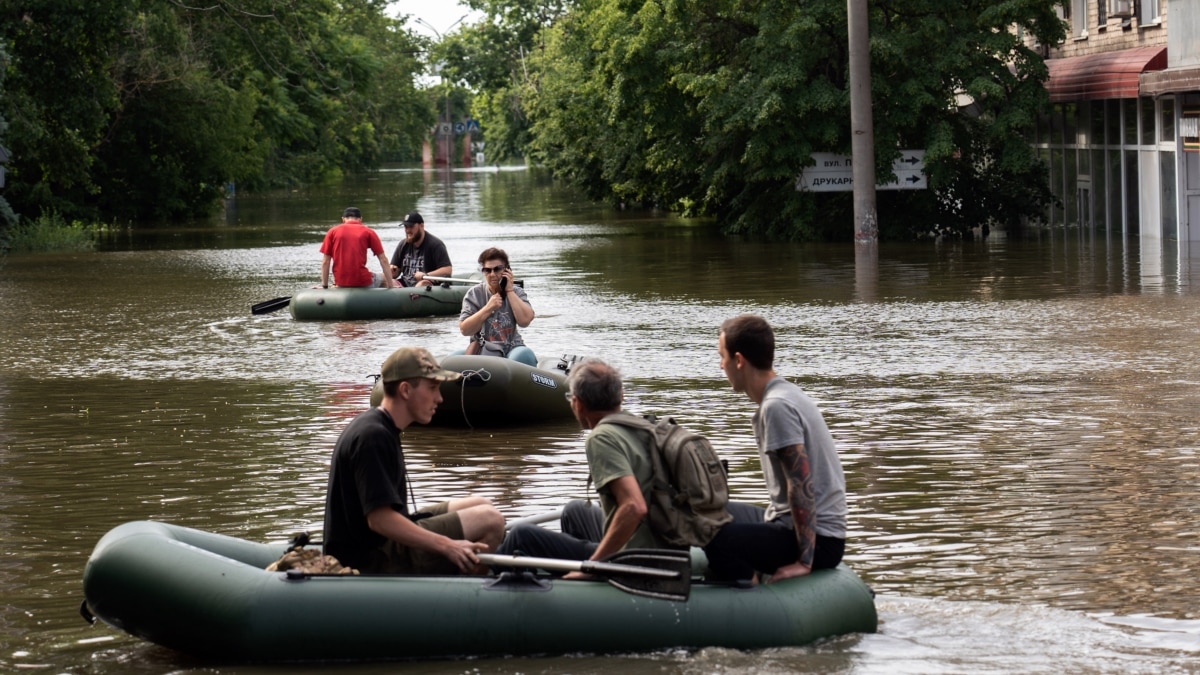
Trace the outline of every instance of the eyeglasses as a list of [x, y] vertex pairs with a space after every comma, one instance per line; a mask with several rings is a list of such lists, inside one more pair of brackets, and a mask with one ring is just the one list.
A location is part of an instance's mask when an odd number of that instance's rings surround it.
[[480, 267], [481, 271], [485, 274], [496, 273], [500, 273], [506, 268], [502, 265], [491, 267]]

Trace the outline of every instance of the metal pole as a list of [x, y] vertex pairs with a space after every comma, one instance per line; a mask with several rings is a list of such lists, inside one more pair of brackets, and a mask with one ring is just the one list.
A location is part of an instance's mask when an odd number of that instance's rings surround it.
[[876, 205], [873, 121], [871, 106], [868, 15], [867, 0], [847, 0], [848, 16], [850, 102], [851, 111], [853, 196], [855, 223], [855, 242], [860, 243], [873, 243], [877, 241], [878, 227]]
[[453, 134], [453, 129], [450, 117], [450, 89], [445, 77], [443, 67], [442, 81], [445, 88], [445, 116], [446, 122], [445, 149], [446, 165], [448, 169], [451, 165], [451, 141]]
[[[453, 133], [453, 127], [450, 116], [450, 86], [445, 76], [445, 70], [444, 65], [441, 69], [442, 84], [445, 89], [445, 100], [444, 111], [447, 133], [443, 134], [445, 150], [445, 159], [447, 168], [451, 167], [451, 157]], [[428, 22], [419, 17], [415, 17], [414, 21], [424, 26], [433, 32], [437, 37], [440, 43], [443, 39], [443, 33]], [[467, 13], [454, 22], [444, 30], [448, 32], [471, 14]]]

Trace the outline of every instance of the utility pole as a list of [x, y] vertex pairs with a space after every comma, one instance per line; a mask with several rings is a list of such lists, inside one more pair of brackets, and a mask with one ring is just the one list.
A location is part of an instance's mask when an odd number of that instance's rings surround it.
[[[444, 63], [439, 69], [443, 87], [445, 91], [445, 121], [447, 133], [443, 134], [443, 138], [445, 149], [445, 159], [447, 169], [452, 165], [451, 156], [453, 136], [453, 126], [450, 116], [450, 86], [445, 77]], [[414, 21], [424, 26], [433, 32], [437, 37], [440, 43], [443, 39], [442, 32], [437, 30], [433, 25], [421, 18], [414, 16]], [[469, 12], [458, 19], [444, 30], [448, 31], [468, 17]]]
[[848, 18], [850, 103], [851, 112], [853, 191], [855, 226], [855, 242], [863, 244], [877, 242], [878, 228], [876, 203], [874, 143], [869, 52], [868, 10], [867, 0], [847, 0]]

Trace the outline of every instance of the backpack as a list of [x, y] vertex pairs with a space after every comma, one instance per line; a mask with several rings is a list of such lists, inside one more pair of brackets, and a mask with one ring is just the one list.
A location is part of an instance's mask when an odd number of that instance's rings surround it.
[[650, 528], [661, 540], [673, 546], [703, 546], [709, 543], [721, 527], [733, 519], [726, 509], [728, 502], [728, 487], [724, 468], [713, 447], [706, 438], [679, 425], [671, 418], [659, 419], [652, 415], [640, 417], [625, 412], [604, 417], [598, 424], [608, 423], [649, 432], [653, 441], [650, 454], [653, 466], [653, 478], [647, 507]]

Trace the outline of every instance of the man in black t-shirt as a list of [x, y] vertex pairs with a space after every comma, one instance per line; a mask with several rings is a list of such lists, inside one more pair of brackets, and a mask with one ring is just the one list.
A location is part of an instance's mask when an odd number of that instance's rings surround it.
[[405, 231], [405, 240], [398, 245], [391, 259], [392, 276], [404, 286], [430, 285], [434, 283], [425, 277], [452, 277], [453, 269], [445, 244], [438, 238], [426, 232], [423, 218], [419, 212], [410, 212], [402, 223]]
[[[487, 573], [486, 566], [481, 566], [475, 553], [495, 550], [504, 536], [505, 519], [485, 496], [457, 499], [418, 509], [410, 493], [401, 441], [401, 432], [413, 422], [429, 423], [441, 399], [440, 382], [458, 379], [460, 374], [442, 369], [430, 353], [422, 348], [404, 347], [391, 354], [381, 367], [384, 395], [381, 404], [360, 414], [345, 428], [335, 444], [330, 471], [324, 525], [324, 553], [337, 558], [340, 563], [365, 573], [428, 574]], [[407, 505], [410, 501], [415, 505], [411, 514]]]

